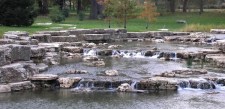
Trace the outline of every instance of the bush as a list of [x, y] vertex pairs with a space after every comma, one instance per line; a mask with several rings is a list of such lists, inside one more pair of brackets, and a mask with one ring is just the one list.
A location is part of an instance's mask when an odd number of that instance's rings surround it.
[[68, 16], [69, 18], [69, 10], [70, 9], [66, 8], [62, 10], [63, 15], [67, 18]]
[[82, 11], [81, 10], [78, 14], [78, 17], [80, 21], [83, 21], [85, 16], [84, 12]]
[[58, 6], [56, 6], [52, 8], [50, 12], [50, 16], [49, 14], [51, 21], [52, 19], [52, 22], [58, 23], [64, 21], [65, 20], [65, 16], [64, 16], [62, 11], [60, 10]]
[[34, 19], [37, 15], [37, 14], [34, 8], [34, 4], [35, 4], [34, 0], [0, 0], [0, 25], [11, 26], [29, 26], [33, 24], [34, 20]]

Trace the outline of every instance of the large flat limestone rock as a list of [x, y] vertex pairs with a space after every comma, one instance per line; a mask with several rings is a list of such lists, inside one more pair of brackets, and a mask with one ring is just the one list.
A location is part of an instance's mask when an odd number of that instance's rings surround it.
[[35, 75], [31, 77], [30, 76], [30, 80], [35, 81], [46, 81], [57, 80], [59, 78], [58, 75], [48, 74], [37, 74]]

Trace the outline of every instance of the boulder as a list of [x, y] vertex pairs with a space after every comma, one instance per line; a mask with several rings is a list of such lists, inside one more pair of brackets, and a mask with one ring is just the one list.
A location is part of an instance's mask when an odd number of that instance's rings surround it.
[[107, 49], [117, 49], [123, 46], [121, 45], [111, 45], [107, 47], [109, 48]]
[[43, 63], [39, 63], [38, 65], [37, 63], [37, 67], [40, 73], [41, 72], [46, 71], [48, 69], [48, 65], [47, 65]]
[[29, 81], [24, 81], [24, 82], [10, 83], [9, 82], [9, 86], [10, 86], [12, 91], [18, 91], [32, 89], [33, 88], [33, 84]]
[[110, 34], [84, 34], [82, 35], [84, 40], [87, 41], [109, 41], [110, 39]]
[[56, 36], [52, 37], [52, 41], [55, 42], [77, 42], [78, 41], [78, 37], [75, 35], [70, 35], [68, 36]]
[[0, 49], [0, 66], [5, 65], [6, 64], [5, 51], [2, 49]]
[[106, 76], [118, 76], [119, 74], [120, 73], [116, 70], [106, 70], [105, 73]]
[[178, 89], [177, 85], [179, 84], [177, 80], [173, 78], [158, 77], [154, 77], [147, 79], [143, 80], [142, 79], [138, 85], [138, 88], [136, 89], [145, 90], [159, 91], [162, 90], [176, 90]]
[[58, 75], [48, 74], [36, 74], [29, 78], [31, 81], [46, 81], [57, 80], [59, 78]]
[[225, 34], [225, 29], [211, 29], [210, 32], [216, 34]]
[[83, 53], [83, 49], [80, 47], [66, 46], [68, 47], [63, 47], [62, 50], [66, 52], [77, 53]]
[[65, 74], [87, 74], [89, 72], [85, 70], [80, 70], [72, 69], [67, 71], [66, 70]]
[[11, 44], [15, 44], [15, 40], [11, 39], [0, 39], [0, 45]]
[[80, 77], [61, 77], [63, 78], [59, 78], [58, 80], [60, 84], [60, 87], [63, 88], [71, 88], [75, 85], [73, 84], [78, 84], [81, 79]]
[[82, 47], [83, 46], [85, 48], [96, 48], [97, 45], [94, 43], [83, 43]]
[[113, 52], [113, 50], [107, 49], [103, 49], [105, 50], [101, 50], [97, 52], [99, 54], [97, 55], [104, 56], [111, 56]]
[[39, 34], [50, 34], [52, 36], [69, 36], [69, 32], [66, 30], [62, 30], [60, 31], [41, 31], [36, 33]]
[[11, 64], [0, 67], [0, 83], [5, 83], [16, 82], [20, 82], [26, 80], [30, 77], [34, 75], [35, 74], [39, 73], [39, 71], [36, 66], [35, 64], [29, 63], [15, 63]]
[[9, 60], [14, 61], [29, 61], [31, 56], [31, 50], [30, 46], [20, 45], [10, 45], [9, 47], [11, 50], [9, 54], [10, 54], [10, 58], [12, 58]]
[[121, 84], [117, 89], [117, 91], [122, 92], [128, 92], [132, 91], [132, 87], [129, 85], [131, 84], [125, 83]]
[[45, 56], [46, 52], [45, 48], [43, 47], [32, 47], [31, 50], [31, 58], [43, 58]]
[[4, 93], [11, 92], [11, 87], [8, 85], [0, 85], [0, 93]]
[[39, 41], [39, 42], [46, 43], [51, 43], [52, 42], [52, 38], [51, 34], [34, 34], [31, 36], [33, 40], [34, 39], [35, 39]]
[[83, 64], [89, 66], [94, 67], [101, 67], [105, 66], [105, 62], [100, 60], [101, 61], [97, 61], [87, 62]]
[[98, 61], [100, 59], [96, 56], [90, 56], [83, 58], [83, 61], [86, 62], [94, 61]]
[[20, 36], [24, 36], [28, 37], [29, 35], [29, 33], [24, 31], [7, 31], [9, 32], [5, 32], [4, 34], [8, 34]]

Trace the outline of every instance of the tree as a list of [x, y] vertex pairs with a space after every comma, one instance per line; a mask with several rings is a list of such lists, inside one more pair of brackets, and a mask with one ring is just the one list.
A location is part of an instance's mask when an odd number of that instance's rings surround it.
[[115, 0], [105, 0], [103, 3], [104, 7], [105, 7], [103, 11], [104, 14], [106, 19], [107, 20], [109, 25], [108, 26], [110, 29], [111, 27], [111, 21], [114, 15], [113, 2]]
[[176, 1], [174, 0], [168, 0], [170, 9], [169, 8], [170, 12], [175, 13], [176, 9]]
[[39, 8], [39, 14], [43, 15], [47, 15], [49, 13], [48, 4], [48, 0], [37, 0], [37, 1]]
[[183, 0], [183, 12], [187, 12], [187, 10], [188, 0]]
[[37, 15], [35, 11], [34, 6], [35, 1], [33, 0], [0, 0], [0, 25], [13, 26], [28, 26], [32, 25], [36, 16]]
[[140, 17], [141, 18], [147, 21], [146, 25], [146, 29], [148, 29], [149, 25], [149, 23], [155, 21], [157, 16], [160, 14], [156, 12], [156, 7], [153, 3], [146, 1], [144, 4], [144, 10], [141, 12]]

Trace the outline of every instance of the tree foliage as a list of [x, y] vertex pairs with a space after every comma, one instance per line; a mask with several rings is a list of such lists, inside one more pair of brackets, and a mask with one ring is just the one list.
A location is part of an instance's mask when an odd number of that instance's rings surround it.
[[156, 11], [157, 9], [155, 5], [156, 4], [151, 3], [151, 2], [146, 0], [144, 3], [144, 8], [140, 15], [140, 19], [141, 18], [147, 21], [146, 29], [148, 29], [149, 23], [155, 21], [156, 21], [156, 17], [160, 14]]
[[34, 8], [34, 0], [0, 0], [0, 25], [13, 26], [28, 26], [32, 25], [36, 16], [36, 12]]
[[105, 0], [104, 3], [105, 1], [104, 5], [105, 3], [104, 8], [105, 6], [104, 12], [108, 19], [109, 17], [111, 18], [113, 17], [114, 18], [119, 22], [124, 22], [124, 28], [126, 28], [127, 23], [127, 19], [132, 18], [137, 16], [138, 7], [137, 4], [136, 0]]

